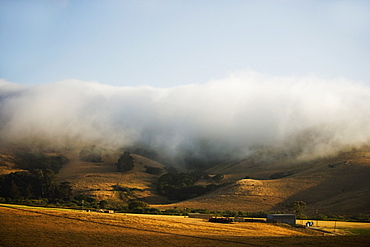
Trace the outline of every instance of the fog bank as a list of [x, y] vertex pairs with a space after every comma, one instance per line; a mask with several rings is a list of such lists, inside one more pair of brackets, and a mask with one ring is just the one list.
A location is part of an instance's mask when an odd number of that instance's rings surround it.
[[93, 82], [70, 80], [35, 86], [24, 86], [0, 80], [0, 137], [2, 141], [19, 142], [34, 140], [48, 141], [60, 145], [71, 145], [75, 143], [95, 144], [112, 148], [139, 145], [151, 148], [171, 159], [182, 159], [190, 156], [202, 159], [220, 159], [246, 156], [258, 148], [272, 145], [300, 159], [307, 159], [331, 155], [341, 150], [368, 144], [370, 137], [370, 88], [365, 85], [345, 79], [324, 79], [316, 77], [274, 77], [252, 72], [232, 74], [226, 78], [211, 81], [205, 84], [191, 84], [169, 88], [139, 87], [116, 87]]

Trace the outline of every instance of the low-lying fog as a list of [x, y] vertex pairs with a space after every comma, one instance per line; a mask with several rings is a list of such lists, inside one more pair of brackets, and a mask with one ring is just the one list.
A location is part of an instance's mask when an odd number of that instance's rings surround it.
[[188, 157], [219, 159], [225, 158], [244, 157], [260, 147], [271, 146], [291, 154], [300, 159], [314, 158], [334, 154], [340, 150], [367, 145], [370, 135], [370, 88], [364, 84], [344, 79], [323, 79], [316, 77], [274, 77], [252, 72], [232, 74], [227, 78], [211, 81], [205, 84], [191, 84], [167, 88], [156, 88], [147, 86], [133, 87], [118, 87], [92, 82], [69, 80], [42, 85], [28, 86], [11, 83], [4, 80], [0, 81], [0, 137], [2, 141], [18, 142], [29, 141], [34, 139], [47, 141], [60, 145], [72, 145], [76, 143], [94, 144], [111, 148], [138, 145], [155, 150], [163, 156], [178, 160]]

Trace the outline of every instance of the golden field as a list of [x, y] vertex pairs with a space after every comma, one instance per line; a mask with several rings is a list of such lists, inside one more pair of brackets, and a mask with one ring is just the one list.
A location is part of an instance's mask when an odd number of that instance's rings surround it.
[[319, 236], [278, 225], [262, 223], [237, 223], [225, 224], [213, 223], [200, 219], [196, 219], [178, 216], [119, 214], [107, 214], [69, 210], [53, 209], [8, 205], [0, 205], [0, 246], [298, 246], [370, 246], [370, 240], [369, 236], [341, 235]]

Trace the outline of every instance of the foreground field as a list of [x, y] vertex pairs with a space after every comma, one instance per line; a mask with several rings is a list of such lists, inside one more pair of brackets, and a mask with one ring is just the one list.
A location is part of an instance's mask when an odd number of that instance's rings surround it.
[[212, 223], [199, 219], [194, 219], [176, 216], [163, 216], [87, 213], [87, 212], [20, 207], [8, 207], [0, 206], [0, 246], [294, 246], [298, 245], [305, 246], [370, 246], [370, 239], [366, 236], [315, 236], [276, 225], [260, 223], [242, 223], [224, 224]]

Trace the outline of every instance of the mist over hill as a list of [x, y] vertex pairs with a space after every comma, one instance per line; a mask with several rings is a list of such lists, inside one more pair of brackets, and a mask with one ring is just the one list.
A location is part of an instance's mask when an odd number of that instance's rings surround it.
[[312, 76], [304, 77], [274, 77], [252, 72], [232, 74], [226, 78], [211, 81], [205, 84], [191, 84], [167, 88], [156, 88], [147, 86], [135, 87], [116, 87], [93, 82], [67, 80], [48, 84], [29, 86], [20, 85], [0, 80], [0, 137], [2, 142], [25, 143], [43, 142], [49, 145], [66, 147], [81, 144], [94, 144], [111, 148], [142, 147], [151, 150], [163, 160], [177, 164], [194, 160], [207, 162], [246, 157], [262, 147], [266, 147], [296, 159], [304, 160], [333, 155], [340, 151], [368, 145], [370, 136], [370, 88], [363, 84], [344, 79], [324, 79]]

